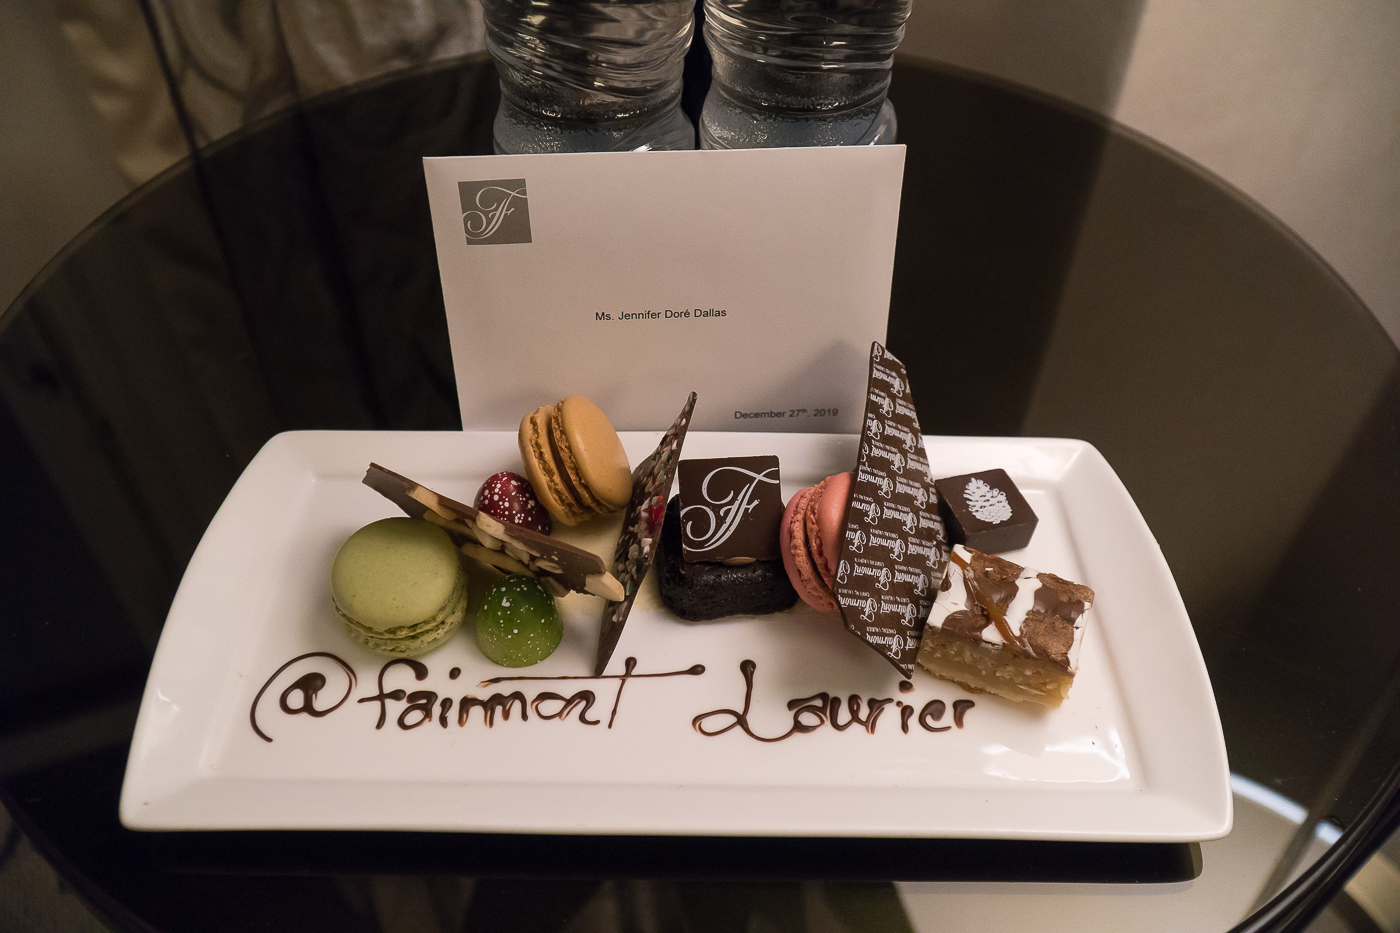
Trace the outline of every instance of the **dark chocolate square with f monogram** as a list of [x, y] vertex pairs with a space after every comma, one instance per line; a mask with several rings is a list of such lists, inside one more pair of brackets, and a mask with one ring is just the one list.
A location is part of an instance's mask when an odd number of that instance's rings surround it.
[[778, 530], [784, 509], [780, 488], [779, 461], [776, 456], [682, 460], [679, 465], [680, 520], [682, 532], [682, 552], [685, 561], [736, 563], [779, 559]]
[[459, 186], [464, 234], [469, 245], [490, 245], [528, 243], [532, 241], [525, 179], [507, 179], [483, 181], [461, 181]]

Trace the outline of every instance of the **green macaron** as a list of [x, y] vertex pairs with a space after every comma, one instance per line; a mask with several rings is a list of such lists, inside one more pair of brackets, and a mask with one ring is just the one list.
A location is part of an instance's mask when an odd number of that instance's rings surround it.
[[347, 539], [337, 553], [331, 571], [331, 589], [335, 607], [353, 640], [377, 652], [394, 656], [414, 656], [428, 652], [443, 643], [458, 629], [467, 612], [467, 577], [451, 539], [443, 529], [420, 519], [398, 517], [379, 520], [358, 530]]
[[536, 579], [523, 575], [509, 575], [495, 582], [485, 593], [476, 614], [476, 630], [478, 645], [485, 656], [496, 664], [508, 667], [521, 667], [538, 663], [552, 654], [562, 640], [563, 630], [562, 620], [554, 599]]

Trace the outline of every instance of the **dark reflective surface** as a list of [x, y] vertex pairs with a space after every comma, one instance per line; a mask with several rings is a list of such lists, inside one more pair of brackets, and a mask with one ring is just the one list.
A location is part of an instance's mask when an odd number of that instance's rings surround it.
[[[116, 804], [136, 704], [169, 602], [201, 533], [244, 466], [272, 433], [297, 428], [453, 429], [460, 426], [421, 166], [422, 156], [488, 152], [497, 91], [490, 66], [471, 61], [344, 92], [254, 127], [145, 187], [93, 225], [0, 320], [0, 523], [18, 544], [0, 565], [0, 787], [17, 820], [58, 867], [114, 919], [169, 929], [375, 929], [365, 875], [485, 872], [462, 838], [363, 834], [135, 835], [117, 825]], [[1234, 192], [1153, 145], [1097, 119], [951, 71], [900, 65], [892, 90], [909, 150], [889, 331], [889, 347], [908, 364], [925, 433], [1064, 435], [1093, 441], [1120, 473], [1162, 546], [1188, 606], [1216, 689], [1233, 770], [1346, 825], [1380, 784], [1400, 743], [1400, 636], [1391, 609], [1400, 599], [1400, 355], [1368, 313], [1304, 245]], [[1192, 877], [1198, 868], [1188, 847], [1069, 847], [917, 841], [896, 846], [695, 841], [557, 840], [498, 840], [511, 874], [667, 878], [1008, 878], [1146, 880]], [[532, 905], [544, 929], [606, 898], [663, 911], [710, 910], [714, 930], [760, 917], [782, 928], [816, 896], [839, 916], [898, 917], [888, 885], [636, 883], [583, 880], [543, 887], [478, 885], [458, 907], [482, 912], [470, 930]], [[445, 903], [461, 893], [443, 878], [419, 881]]]

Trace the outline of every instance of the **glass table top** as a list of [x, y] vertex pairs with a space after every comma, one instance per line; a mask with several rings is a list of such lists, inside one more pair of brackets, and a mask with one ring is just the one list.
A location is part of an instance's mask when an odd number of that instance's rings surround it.
[[[917, 840], [653, 839], [350, 833], [136, 834], [119, 826], [115, 809], [135, 712], [166, 612], [192, 551], [239, 473], [272, 434], [293, 429], [453, 430], [461, 428], [420, 158], [489, 152], [498, 89], [490, 63], [473, 58], [391, 77], [310, 101], [221, 141], [134, 192], [75, 240], [0, 318], [0, 523], [22, 541], [0, 568], [0, 794], [40, 850], [115, 924], [158, 929], [255, 929], [294, 916], [302, 929], [369, 929], [354, 889], [366, 876], [515, 877], [509, 885], [477, 884], [474, 910], [503, 912], [529, 901], [554, 920], [574, 916], [609, 877], [616, 897], [660, 897], [681, 913], [743, 902], [780, 915], [817, 889], [840, 916], [897, 916], [890, 880], [1180, 882], [1202, 871], [1199, 846]], [[1363, 849], [1366, 805], [1386, 784], [1400, 736], [1400, 628], [1390, 624], [1400, 595], [1400, 353], [1346, 285], [1290, 231], [1220, 179], [1129, 130], [1065, 105], [949, 68], [899, 63], [892, 90], [907, 158], [887, 344], [908, 366], [924, 434], [1072, 437], [1091, 441], [1117, 470], [1159, 542], [1188, 608], [1216, 693], [1233, 773], [1302, 807], [1304, 843], [1319, 820], [1353, 831]]]

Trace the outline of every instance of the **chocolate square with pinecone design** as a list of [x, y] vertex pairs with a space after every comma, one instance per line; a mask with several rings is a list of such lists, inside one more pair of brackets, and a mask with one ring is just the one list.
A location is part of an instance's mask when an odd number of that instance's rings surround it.
[[1003, 469], [994, 469], [935, 480], [935, 486], [939, 494], [939, 505], [951, 543], [964, 545], [986, 553], [998, 553], [1025, 547], [1031, 539], [1038, 519], [1024, 497]]

